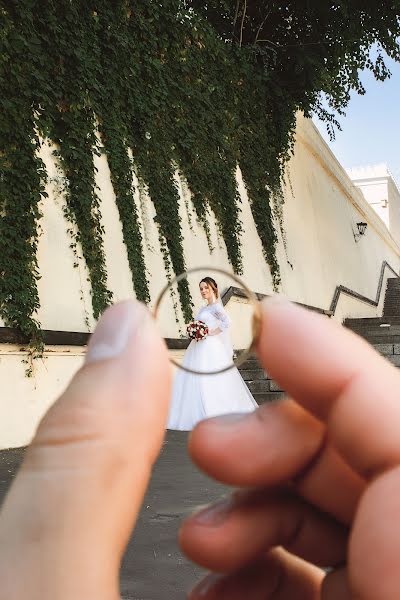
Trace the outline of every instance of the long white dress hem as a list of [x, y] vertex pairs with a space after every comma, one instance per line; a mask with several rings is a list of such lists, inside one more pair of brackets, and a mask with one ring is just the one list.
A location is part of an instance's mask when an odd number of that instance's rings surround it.
[[[222, 414], [251, 412], [258, 406], [236, 367], [222, 373], [207, 375], [196, 375], [177, 369], [174, 381], [167, 429], [190, 431], [201, 420]], [[196, 319], [205, 322], [210, 330], [221, 329], [222, 333], [208, 337], [198, 342], [192, 340], [185, 353], [183, 360], [183, 366], [200, 371], [212, 372], [232, 364], [232, 357], [233, 351], [228, 339], [227, 333], [231, 323], [221, 303], [217, 302], [204, 307], [196, 314]]]

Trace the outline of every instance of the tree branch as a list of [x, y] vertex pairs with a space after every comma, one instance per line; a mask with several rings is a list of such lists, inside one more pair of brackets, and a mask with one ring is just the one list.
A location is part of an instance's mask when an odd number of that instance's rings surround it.
[[240, 35], [240, 39], [239, 44], [240, 48], [242, 46], [243, 36], [244, 22], [247, 10], [247, 0], [244, 0], [243, 14], [242, 17]]
[[264, 43], [262, 42], [269, 43], [271, 45], [276, 47], [277, 48], [281, 47], [285, 48], [290, 46], [284, 45], [286, 46], [281, 46], [275, 42], [271, 41], [273, 40], [264, 39], [260, 39], [259, 38], [258, 43]]
[[267, 13], [265, 17], [259, 27], [257, 31], [254, 43], [254, 47], [257, 44], [259, 35], [267, 20], [272, 11], [272, 9], [270, 9]]
[[232, 37], [235, 37], [235, 30], [239, 12], [240, 2], [242, 0], [237, 0], [236, 5], [235, 15], [234, 17], [232, 33]]

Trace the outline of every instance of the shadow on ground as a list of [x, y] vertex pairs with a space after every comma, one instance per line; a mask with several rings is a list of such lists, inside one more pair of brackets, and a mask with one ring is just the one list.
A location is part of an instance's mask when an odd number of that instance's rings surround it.
[[[180, 600], [185, 598], [187, 592], [202, 575], [202, 570], [191, 564], [180, 552], [176, 539], [180, 521], [198, 506], [216, 499], [224, 492], [224, 488], [211, 481], [198, 471], [190, 461], [186, 453], [187, 433], [169, 431], [167, 435], [161, 454], [154, 468], [150, 486], [145, 498], [134, 536], [130, 540], [122, 565], [121, 576], [121, 595], [123, 600]], [[1, 502], [23, 458], [24, 448], [0, 451], [0, 502]]]

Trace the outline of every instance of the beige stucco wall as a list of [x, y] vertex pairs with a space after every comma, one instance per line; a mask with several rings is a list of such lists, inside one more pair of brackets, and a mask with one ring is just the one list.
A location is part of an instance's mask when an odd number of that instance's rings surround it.
[[[311, 122], [299, 117], [295, 152], [287, 170], [283, 221], [287, 239], [286, 250], [281, 238], [278, 251], [282, 274], [282, 293], [295, 301], [329, 309], [336, 287], [341, 284], [369, 298], [375, 298], [382, 264], [385, 260], [398, 272], [400, 267], [399, 248], [387, 228], [337, 161]], [[50, 178], [47, 190], [50, 196], [42, 202], [43, 219], [41, 223], [43, 230], [38, 247], [38, 256], [41, 278], [38, 283], [41, 305], [38, 315], [44, 329], [75, 331], [90, 331], [93, 327], [88, 273], [83, 260], [79, 260], [79, 268], [73, 268], [74, 259], [63, 213], [64, 200], [58, 173], [49, 147], [44, 145], [41, 150]], [[82, 361], [82, 350], [74, 348], [50, 348], [44, 361], [36, 361], [33, 379], [26, 379], [19, 349], [0, 345], [0, 379], [2, 386], [0, 409], [0, 447], [17, 446], [27, 443], [45, 409], [65, 386]], [[109, 286], [116, 300], [134, 296], [126, 252], [106, 158], [103, 154], [96, 161], [102, 220], [105, 229], [104, 242]], [[213, 253], [209, 251], [205, 233], [197, 223], [185, 182], [176, 179], [181, 191], [180, 213], [182, 218], [185, 254], [188, 267], [212, 264], [230, 270], [224, 243], [218, 237], [215, 222], [210, 223]], [[240, 171], [237, 174], [239, 190], [242, 199], [244, 280], [252, 290], [267, 294], [273, 293], [270, 271], [264, 259]], [[166, 279], [154, 216], [155, 210], [150, 198], [136, 180], [135, 197], [143, 229], [145, 244], [145, 256], [153, 302]], [[380, 314], [383, 297], [377, 309], [342, 294], [334, 317], [341, 320], [347, 316], [372, 316]], [[234, 345], [241, 348], [246, 344], [242, 324], [248, 317], [248, 307], [234, 298], [226, 307], [235, 324], [232, 333]], [[172, 301], [168, 299], [161, 313], [162, 334], [177, 337]], [[368, 223], [367, 233], [356, 242], [353, 234], [360, 219]], [[198, 302], [196, 279], [192, 289], [194, 299]], [[221, 289], [231, 283], [218, 277]], [[385, 277], [393, 275], [386, 269]]]
[[400, 244], [400, 191], [387, 165], [383, 164], [353, 168], [348, 170], [349, 175], [356, 187], [360, 189], [363, 195], [367, 201], [387, 226], [391, 234], [398, 244]]
[[[362, 194], [352, 183], [311, 122], [300, 119], [297, 131], [297, 142], [294, 155], [288, 169], [293, 191], [287, 188], [284, 218], [288, 243], [288, 257], [294, 268], [286, 267], [283, 279], [283, 290], [290, 298], [327, 309], [330, 305], [336, 286], [342, 285], [370, 298], [375, 298], [382, 264], [385, 259], [397, 272], [399, 264], [399, 248], [385, 225], [366, 201]], [[357, 232], [357, 221], [367, 222], [368, 226], [364, 236], [355, 241], [353, 232]], [[358, 307], [358, 316], [363, 314], [371, 316], [371, 308], [361, 303]], [[342, 308], [336, 316], [341, 317], [354, 314]], [[350, 306], [342, 295], [338, 308], [342, 302]], [[280, 264], [284, 264], [283, 251]], [[372, 310], [373, 314], [379, 314], [377, 310]]]
[[[33, 363], [33, 377], [25, 377], [25, 370], [26, 366], [22, 361], [26, 355], [16, 346], [2, 344], [0, 348], [0, 381], [2, 382], [0, 400], [0, 449], [24, 446], [30, 442], [41, 418], [54, 401], [62, 394], [71, 378], [83, 364], [85, 349], [81, 348], [51, 346], [47, 347], [43, 357]], [[171, 357], [178, 361], [183, 358], [183, 351], [171, 351]]]
[[[399, 248], [385, 225], [355, 187], [311, 122], [301, 117], [298, 124], [295, 152], [287, 171], [283, 219], [287, 242], [286, 251], [281, 240], [278, 250], [282, 274], [282, 292], [296, 301], [328, 309], [337, 285], [344, 285], [368, 297], [375, 298], [382, 261], [386, 260], [397, 270], [399, 265]], [[79, 267], [75, 268], [68, 227], [63, 214], [64, 200], [50, 148], [44, 145], [41, 150], [50, 178], [47, 191], [50, 196], [42, 202], [43, 217], [41, 223], [43, 231], [38, 243], [38, 256], [41, 278], [38, 283], [41, 306], [37, 316], [45, 329], [87, 331], [93, 328], [94, 322], [91, 310], [90, 285], [84, 260], [79, 260]], [[105, 229], [104, 242], [109, 288], [113, 291], [115, 300], [134, 296], [125, 245], [106, 158], [96, 156], [97, 181], [101, 203], [102, 223]], [[224, 243], [218, 238], [215, 222], [211, 220], [211, 234], [214, 251], [210, 253], [204, 231], [197, 223], [190, 202], [190, 194], [178, 179], [183, 199], [180, 206], [187, 266], [214, 265], [230, 270]], [[239, 169], [237, 175], [242, 204], [244, 281], [256, 292], [273, 293], [269, 268], [264, 258]], [[157, 227], [154, 221], [155, 211], [151, 198], [136, 185], [135, 195], [145, 237], [145, 258], [149, 276], [151, 294], [153, 302], [167, 279], [159, 246]], [[177, 336], [172, 301], [167, 301], [162, 311], [163, 331], [171, 337]], [[353, 233], [359, 220], [367, 221], [367, 233], [356, 242]], [[200, 304], [195, 277], [192, 292], [195, 303]], [[219, 277], [221, 289], [232, 283]], [[370, 308], [366, 306], [365, 311], [370, 315]]]
[[43, 359], [35, 360], [33, 376], [29, 378], [25, 376], [26, 365], [21, 361], [27, 353], [22, 353], [18, 347], [12, 346], [0, 345], [0, 379], [1, 383], [0, 406], [0, 448], [18, 447], [29, 443], [41, 417], [54, 400], [62, 393], [71, 377], [81, 365], [83, 360], [83, 349], [52, 347], [48, 348]]

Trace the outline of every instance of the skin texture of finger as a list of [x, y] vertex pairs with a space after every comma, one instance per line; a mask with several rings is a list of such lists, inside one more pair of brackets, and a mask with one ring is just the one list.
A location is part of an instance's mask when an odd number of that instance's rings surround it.
[[350, 538], [349, 545], [349, 583], [355, 598], [365, 600], [397, 600], [400, 595], [400, 572], [399, 568], [400, 542], [400, 467], [396, 467], [380, 476], [369, 485], [360, 502]]
[[212, 505], [185, 522], [180, 533], [180, 544], [185, 553], [195, 562], [210, 570], [218, 572], [229, 572], [234, 571], [253, 561], [262, 554], [277, 546], [282, 546], [293, 554], [321, 566], [328, 566], [345, 561], [347, 546], [348, 530], [290, 493], [285, 491], [259, 490], [258, 491], [234, 493], [230, 498], [218, 504]]
[[321, 593], [321, 600], [357, 600], [351, 591], [349, 586], [347, 569], [341, 568], [331, 572], [324, 578]]
[[[189, 440], [189, 449], [193, 458], [201, 468], [210, 466], [212, 476], [226, 483], [234, 485], [273, 485], [290, 478], [306, 467], [311, 458], [318, 452], [324, 440], [324, 429], [320, 422], [291, 400], [262, 406], [254, 413], [235, 415], [229, 415], [201, 421], [191, 434]], [[219, 459], [218, 452], [228, 444], [233, 453], [232, 460], [224, 456]], [[291, 439], [291, 444], [283, 444], [281, 440]], [[269, 476], [266, 482], [266, 472]]]
[[[266, 404], [253, 413], [235, 418], [221, 417], [201, 422], [192, 433], [190, 437], [189, 448], [192, 458], [199, 467], [215, 478], [229, 485], [252, 487], [273, 486], [295, 479], [297, 487], [305, 498], [343, 523], [350, 522], [365, 483], [326, 442], [325, 428], [320, 422], [292, 400], [285, 400], [278, 403]], [[339, 499], [336, 493], [339, 488], [341, 492]]]
[[[363, 476], [367, 477], [398, 464], [400, 460], [400, 438], [397, 425], [400, 421], [400, 403], [397, 398], [400, 385], [400, 374], [389, 362], [378, 354], [363, 340], [348, 330], [324, 317], [286, 302], [272, 300], [263, 303], [261, 335], [258, 344], [258, 353], [262, 363], [272, 377], [277, 380], [286, 392], [306, 409], [327, 424], [330, 439], [350, 465]], [[382, 381], [385, 389], [382, 394]]]
[[320, 591], [323, 578], [323, 571], [299, 559], [280, 549], [275, 549], [256, 562], [237, 572], [224, 576], [217, 576], [211, 575], [198, 585], [189, 596], [189, 600], [244, 600], [293, 600], [320, 600]]
[[306, 469], [295, 478], [295, 486], [297, 493], [323, 511], [331, 515], [340, 522], [348, 525], [352, 522], [359, 500], [366, 485], [365, 480], [352, 470], [335, 448], [326, 442], [324, 446], [313, 459]]
[[102, 318], [89, 347], [89, 360], [77, 374], [68, 388], [43, 419], [33, 443], [4, 503], [0, 517], [0, 546], [2, 551], [0, 599], [12, 600], [23, 598], [27, 588], [31, 599], [93, 597], [110, 600], [118, 597], [118, 575], [120, 559], [136, 519], [154, 462], [163, 440], [169, 396], [171, 373], [166, 349], [147, 310], [139, 304], [128, 302], [109, 308]]
[[[400, 438], [399, 434], [400, 410], [399, 396], [400, 376], [397, 370], [358, 337], [322, 317], [286, 304], [273, 303], [264, 307], [263, 329], [259, 347], [261, 359], [271, 375], [306, 409], [327, 422], [329, 438], [349, 464], [370, 482], [359, 502], [349, 545], [349, 584], [354, 598], [389, 600], [398, 598], [400, 586], [398, 559], [400, 552], [400, 512], [398, 500], [400, 492]], [[294, 347], [303, 349], [296, 355]]]

